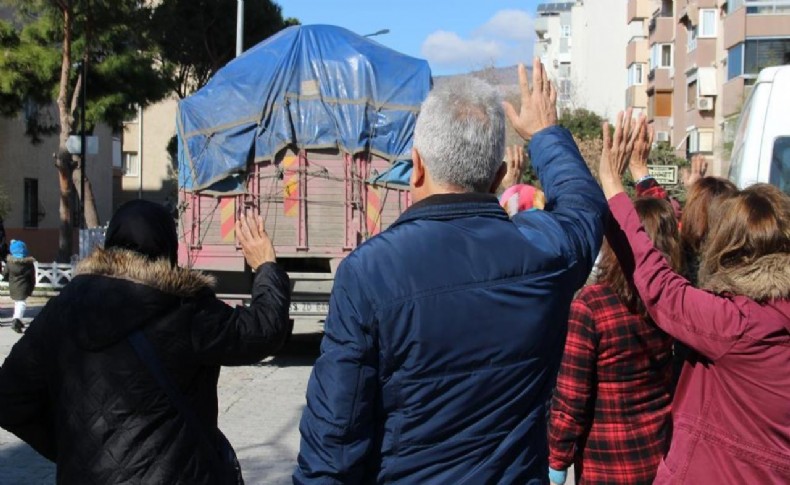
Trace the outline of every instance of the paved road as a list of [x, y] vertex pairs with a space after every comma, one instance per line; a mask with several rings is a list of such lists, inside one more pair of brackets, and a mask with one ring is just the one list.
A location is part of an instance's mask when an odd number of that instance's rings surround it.
[[[264, 484], [290, 484], [299, 444], [298, 424], [304, 405], [304, 393], [313, 362], [318, 355], [321, 335], [319, 325], [300, 321], [291, 340], [279, 355], [254, 366], [223, 368], [218, 389], [220, 410], [219, 425], [237, 451], [246, 482], [251, 485]], [[12, 435], [0, 429], [0, 485], [52, 485], [55, 481], [55, 470], [54, 466]], [[10, 327], [11, 310], [6, 299], [0, 302], [0, 362], [4, 360], [19, 337]], [[27, 316], [33, 317], [41, 307], [32, 305]]]

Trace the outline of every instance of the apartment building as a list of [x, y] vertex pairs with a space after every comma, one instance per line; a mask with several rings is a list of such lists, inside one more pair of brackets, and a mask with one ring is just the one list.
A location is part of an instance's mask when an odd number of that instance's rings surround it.
[[[58, 151], [58, 135], [44, 137], [39, 143], [34, 144], [25, 134], [25, 113], [12, 118], [0, 118], [0, 184], [9, 201], [10, 211], [3, 219], [8, 238], [21, 239], [27, 243], [33, 256], [41, 262], [54, 262], [57, 256], [60, 220], [59, 211], [60, 196], [58, 173], [54, 166], [53, 154]], [[98, 125], [92, 134], [96, 137], [97, 152], [87, 156], [86, 173], [91, 183], [100, 222], [105, 224], [112, 214], [112, 163], [119, 145], [114, 139], [112, 131], [106, 125]], [[79, 224], [80, 218], [78, 198], [75, 193], [72, 204], [74, 224]], [[54, 105], [43, 107], [54, 124], [57, 119], [57, 111]]]
[[[678, 155], [688, 157], [701, 153], [709, 158], [712, 174], [726, 174], [730, 145], [734, 137], [734, 128], [742, 105], [760, 69], [790, 62], [790, 0], [633, 0], [629, 0], [626, 22], [632, 35], [626, 49], [629, 72], [629, 85], [625, 97], [628, 105], [643, 109], [646, 105], [648, 116], [656, 131], [658, 140], [671, 143]], [[644, 84], [646, 99], [642, 96], [639, 82], [647, 54], [647, 78]], [[638, 33], [647, 23], [647, 42]]]
[[572, 55], [572, 11], [576, 1], [567, 2], [552, 2], [542, 3], [537, 6], [537, 15], [534, 25], [536, 33], [536, 42], [534, 50], [534, 54], [540, 58], [548, 73], [550, 78], [554, 80], [558, 91], [558, 104], [560, 109], [572, 108], [574, 103], [573, 82], [571, 69]]
[[558, 88], [558, 98], [560, 109], [586, 108], [612, 121], [625, 105], [622, 93], [626, 86], [625, 54], [621, 48], [630, 38], [629, 27], [613, 20], [626, 14], [626, 4], [621, 0], [597, 0], [593, 2], [578, 1], [550, 2], [539, 4], [535, 21], [536, 39], [535, 52], [541, 59]]

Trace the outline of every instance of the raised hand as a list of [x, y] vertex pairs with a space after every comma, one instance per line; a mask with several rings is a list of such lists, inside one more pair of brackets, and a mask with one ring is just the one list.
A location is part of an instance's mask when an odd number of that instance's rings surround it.
[[530, 139], [534, 134], [544, 129], [557, 124], [556, 89], [549, 80], [540, 60], [536, 57], [533, 62], [532, 83], [531, 88], [528, 81], [526, 70], [522, 63], [518, 65], [519, 82], [521, 94], [521, 106], [519, 112], [508, 102], [503, 103], [506, 115], [517, 133], [526, 140]]
[[607, 198], [611, 197], [624, 190], [622, 183], [622, 177], [631, 158], [636, 140], [641, 136], [645, 125], [639, 123], [632, 119], [632, 110], [630, 107], [625, 113], [619, 112], [613, 136], [611, 135], [608, 122], [603, 122], [603, 148], [600, 163], [599, 175], [602, 187]]
[[698, 180], [704, 176], [707, 170], [708, 166], [707, 162], [704, 156], [697, 154], [691, 159], [691, 170], [684, 175], [683, 184], [686, 188], [689, 188]]
[[244, 256], [248, 264], [253, 270], [257, 270], [260, 266], [268, 262], [276, 262], [276, 257], [275, 250], [271, 240], [264, 228], [264, 220], [259, 216], [255, 216], [252, 212], [248, 212], [236, 222], [236, 233]]
[[507, 172], [501, 183], [500, 188], [501, 190], [505, 190], [521, 182], [525, 168], [524, 157], [524, 150], [522, 145], [518, 144], [506, 147], [505, 162], [507, 166]]
[[639, 125], [639, 135], [635, 142], [630, 162], [628, 167], [633, 180], [637, 181], [649, 174], [648, 163], [649, 155], [653, 145], [654, 137], [654, 132], [653, 127], [648, 125], [646, 116], [642, 115], [637, 122]]

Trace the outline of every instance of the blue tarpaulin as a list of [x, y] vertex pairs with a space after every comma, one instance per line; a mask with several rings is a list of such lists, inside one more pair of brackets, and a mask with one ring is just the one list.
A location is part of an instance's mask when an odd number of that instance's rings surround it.
[[374, 154], [392, 161], [410, 159], [413, 131], [420, 105], [431, 88], [431, 76], [428, 62], [398, 53], [374, 41], [337, 26], [312, 25], [290, 27], [255, 46], [218, 71], [202, 89], [179, 103], [177, 117], [179, 185], [188, 190], [198, 191], [208, 189], [224, 192], [240, 188], [238, 183], [223, 182], [230, 176], [244, 172], [249, 162], [272, 161], [280, 150], [290, 145], [300, 149], [336, 148], [352, 154], [368, 150]]

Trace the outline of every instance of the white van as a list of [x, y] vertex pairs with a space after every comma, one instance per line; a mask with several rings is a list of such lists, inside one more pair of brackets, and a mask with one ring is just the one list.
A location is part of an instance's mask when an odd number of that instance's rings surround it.
[[732, 154], [729, 177], [740, 189], [757, 182], [770, 183], [777, 186], [786, 193], [790, 194], [790, 65], [768, 68], [761, 71], [755, 85], [744, 106], [739, 119]]

